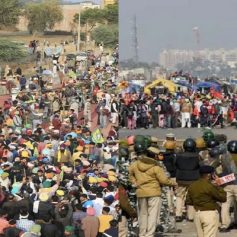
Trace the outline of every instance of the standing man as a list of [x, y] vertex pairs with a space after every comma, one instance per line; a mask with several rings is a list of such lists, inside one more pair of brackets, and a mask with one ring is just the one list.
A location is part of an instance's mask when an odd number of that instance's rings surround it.
[[[176, 180], [178, 184], [178, 187], [176, 191], [176, 221], [178, 222], [182, 222], [183, 220], [183, 208], [185, 204], [185, 200], [188, 188], [190, 184], [194, 181], [198, 180], [199, 176], [199, 155], [196, 151], [196, 143], [193, 139], [189, 138], [184, 141], [183, 147], [184, 151], [185, 152], [178, 153], [176, 156]], [[193, 221], [194, 215], [194, 211], [192, 206], [187, 206], [187, 218], [189, 221]]]
[[175, 186], [177, 183], [169, 179], [166, 175], [164, 171], [158, 164], [156, 160], [147, 156], [148, 152], [148, 148], [151, 144], [149, 138], [141, 135], [136, 135], [134, 142], [134, 148], [136, 152], [139, 157], [137, 161], [133, 162], [129, 168], [129, 179], [132, 184], [136, 187], [136, 194], [138, 201], [138, 207], [139, 237], [153, 237], [156, 229], [159, 210], [161, 199], [161, 185]]
[[111, 111], [111, 121], [113, 125], [116, 125], [118, 120], [118, 117], [119, 105], [118, 105], [116, 97], [114, 95], [112, 96]]
[[222, 203], [226, 201], [226, 193], [223, 189], [212, 184], [211, 180], [214, 172], [214, 168], [210, 166], [202, 166], [200, 169], [200, 178], [196, 181], [191, 184], [188, 190], [186, 201], [186, 205], [193, 205], [196, 211], [194, 219], [195, 224], [198, 236], [199, 237], [216, 237], [217, 235], [219, 221], [218, 206], [217, 201]]
[[85, 104], [84, 111], [85, 124], [89, 127], [91, 127], [91, 121], [92, 123], [91, 114], [92, 114], [91, 107], [91, 101], [89, 96], [87, 96]]
[[[227, 198], [226, 202], [222, 203], [221, 209], [221, 213], [222, 225], [220, 229], [220, 232], [229, 232], [231, 228], [232, 223], [230, 209], [233, 204], [236, 205], [237, 201], [237, 180], [233, 180], [233, 181], [223, 185], [225, 190], [227, 194]], [[237, 140], [232, 140], [227, 143], [228, 154], [222, 155], [222, 172], [223, 172], [221, 176], [225, 176], [231, 174], [237, 174]], [[236, 208], [234, 208], [234, 213], [235, 221], [236, 223]]]
[[184, 102], [182, 103], [181, 108], [181, 116], [182, 128], [185, 128], [187, 124], [188, 128], [192, 127], [191, 126], [191, 121], [192, 107], [191, 102], [190, 104], [189, 99], [186, 98]]

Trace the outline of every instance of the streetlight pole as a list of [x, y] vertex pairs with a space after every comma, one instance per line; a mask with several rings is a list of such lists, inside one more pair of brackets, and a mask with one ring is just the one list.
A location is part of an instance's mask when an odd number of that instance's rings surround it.
[[81, 19], [81, 13], [79, 9], [78, 20], [78, 32], [77, 47], [77, 51], [80, 52], [80, 43], [81, 39], [80, 35], [81, 31], [81, 21], [80, 23]]

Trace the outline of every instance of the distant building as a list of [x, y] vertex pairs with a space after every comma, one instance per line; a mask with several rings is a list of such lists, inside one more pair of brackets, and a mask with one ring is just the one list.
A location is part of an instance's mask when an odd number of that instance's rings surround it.
[[160, 59], [159, 61], [160, 65], [164, 67], [169, 69], [173, 69], [175, 68], [177, 64], [182, 63], [187, 63], [192, 61], [194, 56], [194, 54], [192, 51], [182, 50], [163, 50], [160, 55]]
[[169, 69], [175, 69], [178, 63], [179, 64], [183, 64], [187, 63], [192, 62], [194, 58], [198, 56], [200, 58], [204, 60], [206, 60], [217, 63], [223, 63], [233, 67], [237, 65], [237, 49], [228, 50], [222, 49], [214, 50], [204, 49], [197, 52], [198, 51], [186, 50], [179, 50], [173, 49], [175, 50], [164, 50], [160, 53], [159, 58], [159, 62], [162, 67]]
[[[98, 4], [93, 3], [95, 2], [89, 1], [83, 1], [85, 2], [78, 3], [72, 4], [74, 3], [68, 4], [62, 4], [61, 6], [63, 13], [64, 18], [63, 19], [61, 22], [56, 24], [53, 30], [54, 31], [66, 31], [70, 32], [73, 31], [74, 27], [73, 21], [74, 19], [74, 15], [80, 11], [82, 11], [89, 8], [93, 9], [102, 7]], [[28, 20], [23, 16], [21, 16], [19, 20], [19, 25], [18, 23], [17, 29], [20, 31], [27, 31]]]
[[112, 5], [118, 2], [118, 0], [102, 0], [102, 7], [104, 7], [108, 5]]

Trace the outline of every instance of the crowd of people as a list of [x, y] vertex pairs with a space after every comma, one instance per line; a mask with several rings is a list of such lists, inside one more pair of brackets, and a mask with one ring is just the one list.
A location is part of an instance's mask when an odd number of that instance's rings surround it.
[[183, 127], [181, 128], [189, 127], [212, 127], [219, 126], [222, 128], [225, 126], [236, 122], [237, 100], [235, 94], [226, 94], [222, 99], [216, 98], [211, 89], [210, 91], [203, 95], [200, 91], [185, 93], [178, 93], [172, 94], [168, 93], [148, 95], [143, 92], [131, 93], [127, 93], [120, 97], [120, 101], [119, 122], [121, 127], [130, 129], [143, 128], [172, 128]]
[[[6, 100], [0, 110], [0, 236], [7, 237], [33, 237], [37, 236], [74, 237], [82, 236], [89, 237], [118, 237], [118, 223], [120, 219], [120, 212], [117, 187], [118, 183], [116, 165], [118, 158], [118, 136], [117, 125], [118, 117], [115, 113], [117, 108], [114, 104], [116, 97], [111, 95], [116, 86], [118, 59], [118, 50], [116, 46], [113, 54], [114, 60], [113, 64], [105, 62], [101, 64], [101, 54], [96, 56], [93, 52], [88, 53], [88, 59], [84, 62], [78, 61], [72, 62], [63, 55], [53, 55], [49, 69], [44, 65], [37, 67], [31, 76], [26, 75], [20, 65], [14, 70], [8, 67], [4, 78], [8, 83], [12, 98]], [[57, 88], [53, 84], [58, 80]], [[98, 124], [101, 129], [97, 128]]]
[[183, 141], [177, 141], [174, 134], [168, 134], [165, 141], [159, 141], [157, 138], [143, 135], [130, 136], [126, 139], [120, 140], [119, 155], [120, 183], [119, 187], [120, 203], [122, 211], [122, 220], [119, 224], [119, 232], [122, 237], [128, 236], [153, 237], [157, 233], [163, 234], [168, 233], [178, 234], [182, 232], [182, 229], [178, 229], [176, 223], [185, 221], [194, 222], [198, 237], [213, 237], [217, 236], [218, 231], [225, 233], [230, 231], [236, 227], [236, 214], [237, 214], [235, 206], [237, 200], [236, 195], [237, 185], [236, 181], [237, 169], [237, 140], [228, 141], [226, 135], [220, 134], [216, 135], [209, 129], [204, 131], [203, 136], [195, 139], [189, 138]]

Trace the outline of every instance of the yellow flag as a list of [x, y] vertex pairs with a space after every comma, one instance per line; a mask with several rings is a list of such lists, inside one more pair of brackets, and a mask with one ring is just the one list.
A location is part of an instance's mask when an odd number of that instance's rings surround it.
[[92, 133], [92, 141], [97, 144], [98, 143], [104, 143], [104, 139], [100, 130], [98, 128], [93, 132]]

